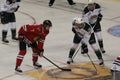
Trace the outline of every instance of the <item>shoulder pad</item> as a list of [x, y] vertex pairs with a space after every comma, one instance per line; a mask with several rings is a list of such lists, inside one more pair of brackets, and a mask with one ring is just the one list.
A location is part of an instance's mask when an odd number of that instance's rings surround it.
[[83, 11], [83, 15], [89, 12], [88, 6], [86, 6]]
[[97, 3], [95, 3], [95, 9], [101, 8], [101, 6]]
[[21, 2], [21, 0], [16, 0], [16, 2]]

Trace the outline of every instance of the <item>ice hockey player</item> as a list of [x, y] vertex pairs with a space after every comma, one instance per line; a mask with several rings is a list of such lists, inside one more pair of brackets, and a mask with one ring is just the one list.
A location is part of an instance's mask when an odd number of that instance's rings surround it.
[[2, 29], [2, 41], [6, 43], [10, 43], [9, 42], [6, 37], [7, 37], [7, 35], [9, 27], [11, 28], [12, 38], [14, 40], [18, 40], [18, 38], [16, 36], [16, 23], [15, 12], [18, 11], [19, 6], [20, 2], [20, 0], [7, 0], [2, 4], [0, 6], [0, 10], [1, 22], [3, 26]]
[[21, 74], [22, 70], [20, 68], [21, 64], [26, 53], [26, 47], [27, 45], [31, 47], [33, 52], [32, 58], [33, 62], [34, 69], [35, 68], [40, 68], [43, 66], [39, 64], [38, 63], [38, 56], [41, 56], [41, 58], [44, 52], [44, 47], [43, 49], [45, 39], [46, 37], [49, 33], [50, 27], [52, 27], [52, 24], [50, 20], [45, 20], [44, 19], [43, 24], [33, 25], [25, 25], [21, 27], [18, 33], [20, 35], [18, 36], [19, 42], [19, 48], [20, 50], [17, 56], [16, 63], [15, 71], [18, 72], [20, 72]]
[[[84, 8], [83, 13], [83, 19], [84, 21], [92, 26], [97, 39], [100, 49], [102, 52], [102, 53], [106, 53], [105, 52], [103, 44], [103, 39], [101, 33], [101, 26], [100, 22], [101, 22], [103, 16], [101, 12], [101, 6], [93, 1], [91, 0], [89, 0], [88, 6]], [[82, 52], [80, 53], [84, 54], [85, 53], [83, 48], [81, 48], [82, 50], [81, 49]], [[88, 45], [83, 44], [82, 47], [83, 45], [87, 46]]]
[[[93, 31], [93, 30], [89, 24], [85, 23], [82, 19], [83, 18], [78, 18], [80, 17], [76, 18], [73, 20], [73, 28], [72, 29], [75, 34], [73, 40], [73, 45], [70, 50], [69, 53], [68, 61], [67, 62], [68, 64], [73, 63], [73, 59], [72, 58], [80, 42], [84, 42], [82, 43], [87, 44], [89, 43], [94, 51], [96, 55], [99, 60], [99, 65], [103, 65], [104, 63], [101, 52], [99, 49], [99, 48], [96, 43], [95, 37]], [[87, 50], [88, 49], [84, 50], [87, 51]]]
[[113, 62], [113, 64], [111, 68], [112, 78], [112, 80], [120, 80], [120, 56], [118, 56]]

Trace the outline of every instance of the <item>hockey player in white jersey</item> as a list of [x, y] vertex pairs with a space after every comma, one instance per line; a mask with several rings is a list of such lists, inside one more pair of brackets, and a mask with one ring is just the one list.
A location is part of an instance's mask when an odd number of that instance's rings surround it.
[[2, 41], [6, 43], [10, 43], [9, 42], [7, 39], [7, 34], [9, 27], [11, 28], [12, 38], [14, 40], [18, 40], [16, 36], [16, 22], [15, 13], [13, 12], [16, 12], [18, 10], [19, 6], [20, 0], [7, 0], [2, 4], [0, 6], [0, 10], [1, 22], [3, 26], [2, 31]]
[[[92, 26], [96, 37], [101, 51], [103, 53], [105, 53], [104, 46], [103, 45], [103, 41], [101, 33], [101, 26], [100, 21], [101, 21], [103, 16], [101, 12], [101, 6], [98, 4], [91, 0], [89, 0], [88, 6], [84, 8], [83, 13], [83, 19], [84, 21]], [[82, 52], [80, 53], [84, 54], [85, 53], [83, 48], [81, 48], [82, 50], [81, 49]], [[87, 49], [87, 45], [84, 44], [81, 46], [85, 45]]]
[[120, 80], [120, 56], [118, 56], [113, 62], [111, 69], [112, 76], [112, 80]]
[[[87, 44], [89, 43], [94, 51], [96, 55], [99, 60], [99, 65], [103, 65], [104, 63], [101, 52], [98, 47], [96, 43], [95, 37], [93, 31], [92, 27], [88, 24], [83, 21], [82, 18], [75, 18], [73, 22], [72, 32], [73, 31], [75, 33], [73, 41], [73, 45], [70, 50], [69, 53], [68, 59], [67, 63], [69, 64], [73, 62], [73, 59], [72, 58], [80, 42]], [[87, 49], [84, 51], [89, 51]]]

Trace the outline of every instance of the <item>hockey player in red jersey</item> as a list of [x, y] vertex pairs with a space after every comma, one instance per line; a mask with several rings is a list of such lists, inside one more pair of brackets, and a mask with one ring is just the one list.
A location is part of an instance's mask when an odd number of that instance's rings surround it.
[[22, 72], [22, 70], [20, 68], [21, 64], [26, 53], [26, 45], [30, 46], [32, 49], [33, 53], [32, 57], [33, 63], [34, 68], [40, 68], [43, 66], [37, 63], [38, 59], [38, 56], [42, 56], [44, 51], [44, 47], [43, 49], [45, 39], [46, 37], [49, 33], [49, 30], [51, 26], [52, 28], [52, 24], [50, 20], [46, 20], [42, 23], [44, 24], [34, 25], [25, 25], [20, 28], [19, 33], [18, 31], [19, 37], [18, 36], [19, 40], [19, 48], [20, 50], [18, 56], [17, 54], [16, 64], [15, 71], [18, 72]]

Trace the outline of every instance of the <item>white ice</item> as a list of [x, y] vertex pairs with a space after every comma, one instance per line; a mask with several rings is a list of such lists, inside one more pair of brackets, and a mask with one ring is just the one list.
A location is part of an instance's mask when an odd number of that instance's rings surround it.
[[[73, 34], [71, 30], [71, 27], [72, 19], [77, 16], [81, 16], [81, 11], [78, 11], [74, 10], [75, 6], [69, 6], [67, 2], [64, 0], [56, 0], [55, 4], [52, 8], [48, 7], [48, 4], [49, 0], [22, 0], [21, 5], [20, 3], [21, 6], [18, 12], [16, 12], [17, 26], [17, 30], [19, 30], [20, 26], [24, 25], [25, 24], [32, 24], [36, 21], [37, 24], [43, 23], [41, 22], [46, 19], [50, 19], [52, 21], [53, 25], [49, 35], [47, 36], [45, 44], [45, 51], [44, 55], [48, 57], [56, 63], [61, 66], [65, 66], [61, 63], [66, 63], [69, 51], [70, 48], [72, 44]], [[112, 61], [116, 58], [114, 57], [120, 56], [120, 41], [119, 37], [116, 37], [111, 35], [106, 31], [110, 28], [116, 25], [120, 25], [120, 9], [119, 11], [120, 5], [120, 1], [118, 0], [94, 0], [97, 2], [103, 7], [103, 10], [104, 18], [101, 23], [102, 25], [102, 33], [104, 41], [104, 44], [106, 52], [103, 56], [105, 61], [105, 65], [110, 68], [112, 64]], [[34, 79], [27, 76], [23, 76], [15, 75], [14, 72], [16, 57], [19, 51], [18, 44], [18, 42], [12, 41], [11, 38], [11, 33], [9, 29], [9, 31], [8, 38], [10, 42], [9, 44], [3, 44], [1, 40], [0, 43], [0, 80], [32, 80]], [[30, 48], [28, 48], [28, 51], [21, 66], [22, 70], [24, 71], [31, 70], [33, 69], [32, 64], [32, 56], [31, 58], [32, 53]], [[89, 61], [88, 57], [86, 57], [80, 54], [80, 50], [79, 52], [75, 58], [75, 63], [82, 63], [87, 62]], [[50, 68], [47, 66], [51, 66], [51, 64], [44, 59], [40, 57], [39, 62], [41, 64], [42, 64], [44, 69]], [[90, 47], [89, 53], [92, 59], [96, 62], [97, 58], [92, 49]], [[80, 6], [81, 9], [85, 7], [79, 5], [80, 3], [85, 4], [87, 3], [87, 0], [73, 0], [78, 3], [77, 4], [76, 6]], [[0, 23], [0, 30], [2, 30], [2, 26]], [[0, 3], [4, 2], [2, 1], [4, 0], [0, 0]], [[65, 8], [64, 6], [65, 4]], [[1, 33], [0, 35], [1, 37]]]

